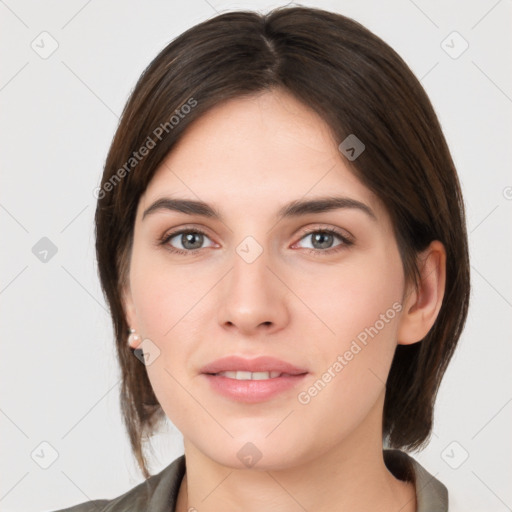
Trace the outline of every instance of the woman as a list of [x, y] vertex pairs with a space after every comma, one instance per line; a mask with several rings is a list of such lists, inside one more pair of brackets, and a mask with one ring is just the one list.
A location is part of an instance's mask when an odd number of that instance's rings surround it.
[[[83, 503], [66, 510], [150, 511], [313, 510], [448, 511], [448, 489], [405, 452], [428, 443], [437, 389], [465, 324], [469, 297], [469, 264], [463, 202], [455, 168], [435, 113], [421, 85], [400, 57], [384, 42], [352, 19], [316, 8], [278, 8], [268, 14], [230, 11], [193, 27], [171, 42], [145, 70], [128, 101], [109, 152], [98, 196], [96, 216], [97, 255], [101, 282], [111, 310], [123, 380], [121, 403], [133, 451], [147, 480], [116, 499]], [[141, 444], [166, 415], [183, 434], [185, 453], [157, 475], [150, 476]]]

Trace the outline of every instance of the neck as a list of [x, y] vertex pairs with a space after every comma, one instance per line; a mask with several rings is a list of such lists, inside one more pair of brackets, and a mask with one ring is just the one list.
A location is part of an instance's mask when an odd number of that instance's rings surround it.
[[243, 510], [249, 512], [267, 510], [282, 512], [313, 510], [317, 512], [348, 511], [354, 512], [370, 510], [416, 512], [416, 498], [414, 485], [396, 479], [384, 464], [381, 430], [373, 427], [381, 423], [369, 421], [359, 427], [334, 447], [329, 446], [325, 452], [306, 460], [302, 459], [293, 464], [278, 470], [252, 469], [238, 469], [219, 464], [200, 451], [189, 440], [185, 439], [186, 472], [179, 491], [176, 512], [187, 512], [192, 510], [211, 512], [222, 510], [227, 512]]

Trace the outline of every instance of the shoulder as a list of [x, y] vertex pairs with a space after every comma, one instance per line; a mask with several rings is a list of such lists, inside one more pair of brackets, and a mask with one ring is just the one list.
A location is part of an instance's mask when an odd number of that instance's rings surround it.
[[102, 499], [98, 500], [93, 500], [86, 502], [67, 508], [52, 512], [96, 512], [103, 511], [106, 505], [110, 503], [110, 501], [106, 499]]
[[428, 472], [421, 464], [405, 452], [398, 450], [384, 450], [384, 458], [386, 465], [391, 472], [399, 479], [413, 482], [416, 490], [417, 504], [417, 512], [428, 512], [430, 511], [443, 512], [448, 512], [448, 492], [445, 485]]
[[118, 497], [110, 500], [106, 499], [98, 499], [85, 502], [63, 509], [52, 512], [122, 512], [126, 511], [135, 512], [140, 512], [150, 510], [153, 512], [166, 512], [173, 511], [176, 503], [177, 496], [181, 482], [185, 472], [185, 457], [182, 455], [176, 459], [159, 473], [154, 475]]

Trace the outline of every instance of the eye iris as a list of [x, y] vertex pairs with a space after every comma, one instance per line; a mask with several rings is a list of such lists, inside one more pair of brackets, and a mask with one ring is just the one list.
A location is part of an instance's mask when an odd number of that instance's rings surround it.
[[[204, 235], [199, 232], [188, 232], [181, 234], [181, 240], [182, 246], [186, 249], [192, 250], [201, 248], [204, 240]], [[311, 234], [313, 246], [316, 248], [325, 249], [330, 248], [332, 245], [334, 235], [332, 233], [319, 231]]]
[[[319, 248], [328, 248], [331, 246], [332, 242], [333, 235], [328, 233], [318, 232], [319, 233], [315, 233], [312, 235], [313, 241], [313, 245], [314, 247], [316, 242], [319, 242], [320, 247], [316, 247]], [[326, 241], [327, 238], [327, 243]]]
[[[182, 244], [184, 248], [192, 250], [195, 249], [201, 248], [203, 241], [203, 235], [200, 233], [188, 233], [186, 234], [182, 234], [181, 239]], [[194, 245], [193, 241], [196, 236], [196, 242]], [[190, 242], [192, 246], [188, 245], [189, 243]]]

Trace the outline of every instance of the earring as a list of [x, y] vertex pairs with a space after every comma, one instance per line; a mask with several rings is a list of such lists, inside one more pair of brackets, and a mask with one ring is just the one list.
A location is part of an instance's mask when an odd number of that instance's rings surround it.
[[128, 337], [128, 344], [131, 346], [141, 339], [140, 338], [140, 337], [136, 332], [134, 328], [130, 328], [129, 331], [130, 333]]

